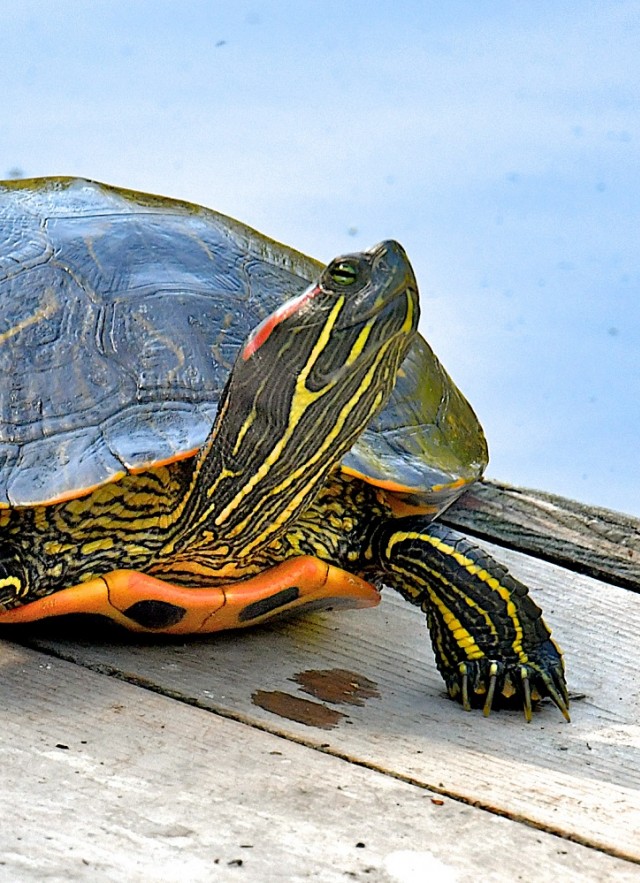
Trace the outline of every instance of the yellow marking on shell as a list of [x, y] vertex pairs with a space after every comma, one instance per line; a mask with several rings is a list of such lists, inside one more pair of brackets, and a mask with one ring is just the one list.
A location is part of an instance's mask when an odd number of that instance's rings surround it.
[[83, 239], [89, 253], [94, 264], [100, 271], [103, 275], [107, 275], [100, 261], [95, 249], [94, 244], [94, 238], [86, 235]]
[[90, 555], [98, 551], [105, 551], [114, 547], [114, 540], [110, 537], [107, 537], [91, 541], [83, 544], [80, 549], [81, 554], [86, 555]]
[[172, 368], [164, 370], [164, 374], [168, 381], [176, 378], [176, 372], [183, 368], [186, 358], [184, 351], [172, 337], [164, 334], [160, 334], [158, 329], [152, 322], [147, 320], [146, 315], [138, 311], [136, 315], [137, 322], [147, 334], [145, 336], [148, 343], [152, 345], [152, 352], [161, 351], [163, 364], [167, 364], [169, 352], [173, 355], [175, 362]]
[[460, 478], [451, 482], [437, 484], [432, 486], [431, 491], [437, 493], [447, 490], [452, 490], [463, 487], [471, 481], [470, 479]]
[[[379, 480], [354, 468], [343, 465], [340, 467], [345, 474], [359, 479], [382, 490], [386, 490], [395, 493], [419, 494], [420, 490], [408, 485], [406, 485], [390, 479], [385, 479]], [[430, 507], [424, 506], [416, 506], [415, 510], [419, 512], [424, 512], [431, 511]]]
[[57, 309], [57, 300], [55, 290], [51, 288], [47, 288], [42, 292], [41, 302], [42, 306], [31, 315], [23, 319], [10, 328], [0, 334], [0, 343], [1, 345], [27, 328], [49, 318], [54, 315]]
[[195, 245], [202, 249], [202, 250], [213, 265], [217, 260], [216, 256], [212, 251], [207, 244], [205, 240], [194, 230], [186, 230], [186, 235], [192, 240]]
[[[441, 507], [440, 505], [431, 504], [409, 503], [394, 494], [388, 495], [385, 488], [380, 488], [384, 497], [384, 501], [388, 506], [395, 517], [404, 517], [414, 515], [437, 515]], [[374, 486], [380, 487], [380, 483], [368, 479], [364, 479]]]

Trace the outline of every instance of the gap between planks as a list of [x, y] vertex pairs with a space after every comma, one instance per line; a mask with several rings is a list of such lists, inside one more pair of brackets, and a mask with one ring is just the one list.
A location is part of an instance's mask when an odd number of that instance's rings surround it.
[[459, 882], [523, 880], [550, 881], [629, 881], [637, 879], [635, 866], [467, 806], [433, 796], [429, 792], [246, 726], [169, 699], [57, 659], [48, 659], [36, 651], [7, 644], [0, 647], [5, 712], [3, 726], [3, 796], [11, 804], [11, 824], [0, 829], [0, 880], [57, 880], [201, 881], [232, 879], [241, 865], [249, 880], [319, 880], [329, 883], [351, 877], [398, 883], [408, 868], [418, 869], [420, 877]]
[[[134, 641], [96, 644], [67, 639], [38, 638], [33, 644], [85, 666], [104, 671], [191, 704], [419, 786], [454, 796], [459, 800], [633, 861], [640, 860], [640, 733], [637, 710], [640, 704], [635, 668], [640, 617], [640, 598], [590, 579], [515, 553], [492, 550], [533, 588], [566, 651], [571, 689], [588, 694], [585, 701], [572, 706], [574, 724], [566, 725], [555, 709], [544, 707], [527, 726], [518, 714], [497, 713], [486, 720], [442, 699], [442, 685], [430, 659], [421, 613], [387, 594], [379, 611], [317, 616], [269, 628], [177, 644]], [[292, 683], [297, 673], [310, 669], [351, 670], [377, 684], [381, 696], [358, 707], [341, 707], [348, 713], [344, 721], [332, 731], [315, 730], [256, 707], [251, 698], [258, 689], [304, 695]]]
[[636, 592], [640, 592], [640, 519], [599, 507], [590, 506], [546, 492], [514, 486], [486, 479], [474, 485], [442, 515], [443, 522], [484, 540], [494, 541], [509, 549], [525, 552], [575, 571]]

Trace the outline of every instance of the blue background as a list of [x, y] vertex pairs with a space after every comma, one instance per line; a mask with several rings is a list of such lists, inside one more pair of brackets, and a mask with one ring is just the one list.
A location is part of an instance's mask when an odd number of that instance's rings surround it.
[[0, 176], [74, 174], [208, 204], [322, 260], [393, 236], [406, 246], [422, 286], [422, 330], [479, 413], [490, 441], [492, 476], [640, 515], [640, 124], [640, 3], [635, 1], [469, 2], [231, 2], [58, 0], [54, 3], [2, 0], [0, 68]]

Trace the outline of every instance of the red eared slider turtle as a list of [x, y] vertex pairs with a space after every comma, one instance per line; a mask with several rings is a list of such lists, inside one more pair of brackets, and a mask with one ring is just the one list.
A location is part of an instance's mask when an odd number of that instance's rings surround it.
[[418, 303], [415, 279], [403, 249], [392, 241], [333, 262], [325, 268], [232, 220], [200, 207], [80, 180], [43, 179], [0, 184], [0, 623], [20, 623], [68, 613], [99, 613], [137, 632], [192, 633], [247, 626], [307, 606], [373, 606], [384, 583], [426, 612], [438, 666], [450, 693], [467, 707], [517, 698], [530, 718], [532, 701], [549, 695], [567, 718], [568, 699], [561, 656], [526, 588], [484, 552], [447, 527], [433, 523], [434, 516], [483, 473], [487, 458], [484, 436], [472, 410], [417, 332]]

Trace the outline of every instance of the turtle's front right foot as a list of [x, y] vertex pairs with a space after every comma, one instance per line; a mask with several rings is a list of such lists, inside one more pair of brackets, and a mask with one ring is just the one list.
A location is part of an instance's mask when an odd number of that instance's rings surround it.
[[525, 718], [530, 721], [533, 704], [548, 696], [569, 720], [569, 700], [561, 653], [526, 587], [485, 551], [451, 528], [431, 522], [421, 515], [387, 521], [374, 537], [380, 560], [384, 567], [383, 579], [426, 613], [438, 668], [445, 681], [450, 696], [461, 702], [464, 708], [482, 707], [486, 716], [493, 708], [518, 703], [524, 708]]
[[450, 697], [461, 702], [465, 711], [477, 707], [482, 707], [484, 715], [488, 716], [494, 707], [519, 705], [523, 708], [526, 720], [531, 721], [533, 705], [546, 697], [550, 698], [559, 709], [567, 721], [569, 721], [569, 699], [561, 653], [550, 638], [534, 652], [529, 654], [526, 662], [514, 660], [507, 662], [486, 657], [461, 660], [457, 666], [439, 665]]

